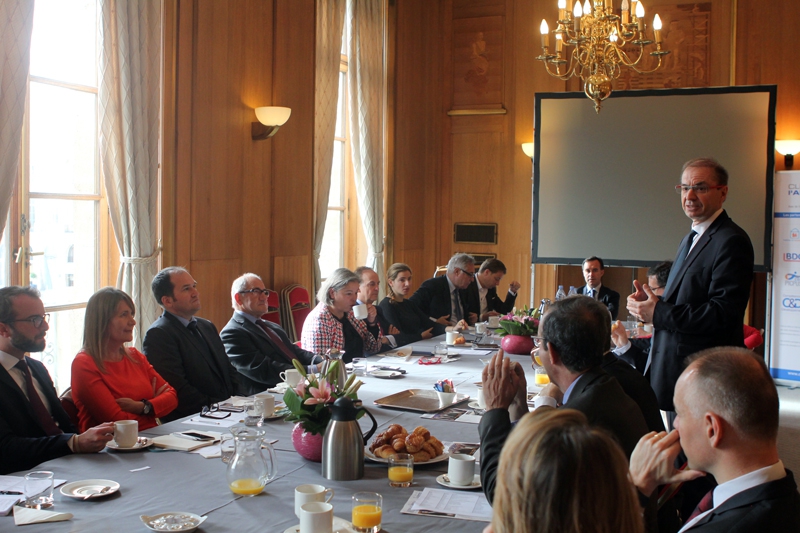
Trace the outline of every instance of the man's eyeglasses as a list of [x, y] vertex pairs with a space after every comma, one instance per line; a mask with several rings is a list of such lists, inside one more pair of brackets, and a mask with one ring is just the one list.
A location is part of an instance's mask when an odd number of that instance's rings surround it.
[[543, 346], [546, 342], [546, 340], [542, 337], [534, 336], [530, 338], [532, 338], [534, 345], [535, 348], [539, 348]]
[[712, 189], [720, 189], [726, 186], [721, 185], [713, 186], [702, 184], [694, 186], [682, 185], [676, 185], [675, 188], [677, 194], [688, 194], [689, 191], [692, 190], [697, 194], [704, 194], [708, 193]]
[[243, 408], [238, 407], [226, 406], [221, 407], [217, 402], [210, 405], [202, 407], [200, 415], [202, 417], [214, 419], [224, 419], [230, 417], [232, 412], [243, 412]]
[[473, 272], [469, 272], [465, 270], [461, 269], [461, 272], [465, 274], [471, 278], [473, 278], [475, 277], [475, 273]]
[[51, 314], [47, 313], [42, 315], [35, 315], [22, 319], [16, 319], [9, 322], [29, 322], [36, 328], [40, 328], [44, 322], [50, 323], [49, 322], [50, 315]]
[[239, 294], [244, 294], [249, 293], [257, 295], [263, 295], [268, 296], [270, 291], [268, 289], [252, 288], [253, 289], [239, 291]]

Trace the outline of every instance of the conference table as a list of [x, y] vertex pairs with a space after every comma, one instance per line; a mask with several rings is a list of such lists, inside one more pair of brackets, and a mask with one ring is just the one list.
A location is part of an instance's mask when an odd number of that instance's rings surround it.
[[[209, 516], [197, 531], [207, 532], [234, 531], [283, 532], [299, 522], [294, 513], [294, 487], [308, 483], [321, 484], [334, 489], [334, 515], [350, 521], [352, 494], [361, 491], [379, 492], [383, 497], [383, 530], [388, 533], [440, 532], [481, 533], [487, 522], [404, 514], [400, 512], [412, 493], [428, 487], [449, 490], [436, 483], [436, 476], [447, 472], [447, 461], [415, 466], [414, 481], [411, 488], [393, 488], [388, 485], [387, 465], [366, 460], [363, 479], [352, 481], [331, 481], [322, 477], [320, 464], [303, 459], [293, 448], [290, 435], [294, 424], [280, 419], [263, 423], [267, 439], [276, 439], [277, 475], [258, 496], [238, 497], [229, 490], [225, 464], [218, 458], [207, 459], [197, 454], [149, 448], [140, 452], [119, 453], [107, 450], [97, 454], [72, 455], [44, 463], [36, 469], [53, 471], [56, 478], [69, 482], [94, 478], [114, 480], [122, 486], [118, 492], [107, 497], [83, 501], [65, 497], [55, 488], [55, 511], [72, 513], [74, 517], [68, 521], [23, 526], [25, 532], [106, 532], [148, 531], [139, 516], [179, 511]], [[408, 371], [403, 377], [392, 379], [365, 376], [358, 396], [378, 421], [380, 432], [396, 422], [411, 430], [421, 424], [442, 441], [478, 443], [477, 424], [420, 418], [422, 413], [378, 407], [373, 401], [407, 389], [431, 389], [437, 380], [448, 378], [453, 380], [459, 392], [476, 399], [483, 363], [495, 351], [462, 355], [456, 362], [431, 365], [408, 364], [396, 365]], [[152, 437], [190, 429], [210, 430], [208, 426], [193, 426], [182, 419], [142, 432], [142, 436]], [[445, 340], [442, 336], [410, 345], [416, 353], [430, 353], [434, 345]], [[0, 517], [0, 530], [9, 531], [14, 527], [13, 516]], [[534, 383], [529, 356], [510, 356], [522, 363]], [[359, 421], [365, 431], [370, 427], [368, 416]], [[375, 355], [367, 359], [371, 365], [383, 356]]]

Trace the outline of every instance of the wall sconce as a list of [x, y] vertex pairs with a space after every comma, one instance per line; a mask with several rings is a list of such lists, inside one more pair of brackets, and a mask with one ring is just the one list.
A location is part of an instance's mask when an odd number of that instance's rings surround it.
[[521, 146], [523, 151], [529, 158], [533, 159], [534, 154], [533, 147], [533, 143], [531, 142], [529, 143], [522, 143]]
[[277, 107], [272, 106], [268, 107], [259, 107], [255, 109], [255, 112], [258, 122], [251, 122], [251, 135], [253, 140], [263, 140], [272, 137], [278, 130], [289, 118], [291, 114], [291, 109], [286, 107]]
[[800, 140], [775, 140], [775, 148], [780, 154], [784, 156], [785, 169], [791, 169], [793, 165], [794, 154], [800, 152]]

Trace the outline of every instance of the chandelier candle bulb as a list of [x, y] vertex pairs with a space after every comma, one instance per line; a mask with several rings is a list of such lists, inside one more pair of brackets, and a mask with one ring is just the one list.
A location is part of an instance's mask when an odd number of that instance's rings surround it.
[[630, 6], [628, 0], [622, 0], [621, 7], [622, 24], [625, 25], [629, 23], [630, 11]]
[[563, 49], [563, 41], [562, 34], [558, 33], [555, 37], [556, 41], [556, 51], [559, 58], [561, 54]]
[[613, 0], [605, 0], [605, 4], [606, 12], [607, 14], [611, 14], [613, 10]]
[[549, 27], [545, 19], [543, 19], [540, 27], [541, 39], [542, 47], [546, 50], [549, 46]]
[[658, 14], [656, 14], [653, 20], [653, 24], [654, 36], [656, 43], [660, 45], [662, 41], [661, 36], [662, 22]]
[[590, 16], [593, 14], [592, 9], [592, 7], [589, 1], [590, 0], [585, 0], [584, 4], [583, 5], [583, 12], [584, 16]]
[[576, 32], [580, 31], [580, 21], [582, 17], [583, 11], [581, 7], [580, 0], [576, 0], [576, 2], [573, 10], [574, 28]]
[[566, 0], [558, 0], [559, 20], [560, 22], [566, 20]]
[[641, 2], [636, 2], [635, 13], [638, 20], [638, 28], [640, 32], [644, 32], [644, 19], [645, 13], [644, 8]]

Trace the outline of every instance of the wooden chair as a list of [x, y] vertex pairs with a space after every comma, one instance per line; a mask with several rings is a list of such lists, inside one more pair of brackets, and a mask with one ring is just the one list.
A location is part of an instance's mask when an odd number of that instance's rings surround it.
[[434, 272], [433, 277], [438, 277], [444, 274], [447, 270], [447, 266], [443, 266], [437, 266]]

